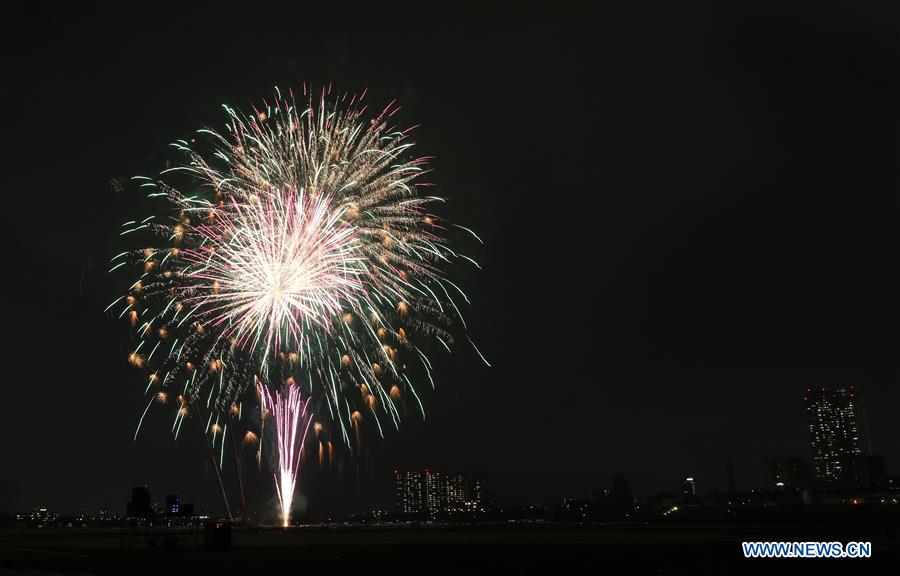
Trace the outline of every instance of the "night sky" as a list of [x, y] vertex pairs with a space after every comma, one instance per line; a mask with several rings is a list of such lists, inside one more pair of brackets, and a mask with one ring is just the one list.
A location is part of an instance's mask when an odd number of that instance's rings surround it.
[[[625, 7], [575, 8], [560, 3], [437, 9], [391, 3], [372, 10], [250, 3], [234, 9], [149, 5], [140, 13], [73, 6], [12, 12], [3, 21], [2, 293], [0, 510], [19, 511], [41, 504], [65, 511], [123, 510], [132, 485], [148, 482], [157, 498], [174, 491], [201, 506], [219, 504], [198, 434], [172, 441], [169, 412], [152, 412], [137, 443], [131, 437], [145, 402], [141, 374], [127, 367], [123, 325], [102, 311], [125, 287], [106, 274], [121, 222], [137, 216], [134, 187], [114, 193], [109, 179], [156, 174], [173, 155], [167, 144], [205, 126], [223, 127], [222, 103], [241, 108], [302, 81], [368, 94], [373, 106], [398, 98], [404, 125], [419, 124], [418, 151], [436, 156], [434, 179], [448, 201], [444, 216], [478, 231], [486, 245], [473, 250], [484, 270], [459, 272], [471, 300], [470, 335], [494, 366], [488, 369], [466, 345], [438, 361], [436, 393], [426, 394], [427, 424], [411, 418], [385, 441], [373, 441], [360, 471], [364, 487], [356, 497], [354, 463], [348, 462], [337, 483], [310, 474], [300, 483], [304, 494], [326, 510], [386, 503], [393, 467], [422, 466], [484, 475], [504, 503], [544, 502], [609, 487], [614, 473], [625, 473], [639, 496], [678, 489], [682, 475], [695, 475], [699, 491], [726, 490], [728, 462], [733, 463], [739, 490], [761, 487], [764, 456], [809, 456], [803, 395], [805, 387], [855, 384], [866, 399], [874, 451], [885, 457], [889, 473], [900, 473], [900, 227], [900, 74], [896, 14], [863, 14], [825, 7]], [[250, 480], [268, 496], [267, 477]]]

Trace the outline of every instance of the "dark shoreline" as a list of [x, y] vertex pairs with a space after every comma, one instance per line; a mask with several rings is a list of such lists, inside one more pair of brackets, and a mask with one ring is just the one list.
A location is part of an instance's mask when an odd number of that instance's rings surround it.
[[[274, 528], [235, 528], [232, 548], [225, 550], [204, 548], [201, 540], [182, 539], [176, 547], [149, 546], [144, 541], [125, 538], [119, 529], [0, 530], [0, 574], [126, 574], [130, 575], [183, 573], [198, 574], [265, 573], [277, 569], [291, 571], [325, 570], [352, 571], [375, 569], [380, 573], [524, 573], [553, 572], [565, 567], [606, 574], [704, 574], [891, 573], [900, 563], [900, 544], [894, 526], [869, 525], [866, 529], [838, 524], [817, 526], [753, 525], [599, 525], [361, 526], [299, 526], [285, 530]], [[741, 552], [741, 541], [872, 541], [871, 559], [744, 559]]]

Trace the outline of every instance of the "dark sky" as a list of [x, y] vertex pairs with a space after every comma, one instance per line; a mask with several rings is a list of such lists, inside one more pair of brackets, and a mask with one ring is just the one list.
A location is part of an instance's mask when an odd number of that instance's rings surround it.
[[[432, 9], [422, 3], [375, 10], [262, 4], [150, 7], [134, 12], [69, 6], [10, 12], [3, 24], [2, 295], [0, 509], [16, 510], [42, 504], [65, 510], [96, 510], [104, 500], [119, 511], [133, 485], [149, 481], [156, 496], [175, 490], [201, 505], [217, 503], [213, 481], [194, 435], [174, 443], [167, 433], [168, 415], [157, 413], [136, 443], [131, 438], [144, 403], [141, 377], [126, 366], [122, 327], [102, 310], [124, 288], [105, 274], [121, 222], [134, 217], [134, 191], [111, 192], [109, 178], [156, 173], [170, 153], [167, 143], [224, 120], [220, 103], [243, 107], [303, 80], [356, 92], [368, 87], [373, 104], [399, 97], [405, 124], [419, 123], [419, 151], [432, 155], [448, 218], [477, 230], [487, 245], [475, 251], [485, 270], [461, 277], [471, 297], [470, 334], [494, 365], [488, 369], [464, 346], [438, 364], [438, 390], [426, 398], [427, 425], [410, 419], [402, 430], [373, 445], [362, 467], [364, 502], [384, 500], [387, 471], [402, 465], [485, 473], [503, 502], [546, 501], [610, 485], [613, 474], [624, 471], [640, 495], [678, 488], [681, 475], [694, 474], [702, 491], [725, 488], [727, 463], [733, 461], [739, 489], [761, 486], [764, 456], [809, 456], [802, 391], [808, 386], [854, 384], [865, 394], [875, 451], [885, 456], [889, 471], [900, 474], [900, 255], [898, 251], [900, 112], [898, 14], [860, 13], [814, 3], [807, 7], [625, 7], [610, 3], [592, 9], [559, 3]], [[311, 500], [352, 507], [353, 464], [349, 463], [336, 483], [310, 473], [302, 487]], [[268, 478], [256, 479], [257, 492], [269, 493]]]

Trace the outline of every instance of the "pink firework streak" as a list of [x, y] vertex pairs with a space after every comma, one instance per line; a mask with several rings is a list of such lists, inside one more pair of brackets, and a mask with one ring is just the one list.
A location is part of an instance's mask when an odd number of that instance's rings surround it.
[[277, 390], [272, 393], [267, 385], [262, 384], [262, 414], [268, 409], [274, 420], [278, 454], [278, 470], [274, 475], [276, 489], [281, 507], [283, 528], [289, 526], [293, 495], [299, 471], [305, 438], [313, 414], [307, 414], [308, 397], [305, 401], [297, 385], [287, 385], [284, 394]]

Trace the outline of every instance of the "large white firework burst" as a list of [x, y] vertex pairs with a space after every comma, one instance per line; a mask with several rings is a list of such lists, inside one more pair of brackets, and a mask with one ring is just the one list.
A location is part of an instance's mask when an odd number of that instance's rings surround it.
[[[384, 417], [398, 427], [407, 391], [422, 410], [410, 373], [422, 373], [431, 383], [431, 363], [419, 343], [431, 338], [450, 350], [453, 324], [465, 329], [457, 300], [467, 301], [466, 296], [444, 271], [456, 260], [476, 261], [451, 249], [446, 239], [449, 229], [429, 207], [442, 199], [424, 194], [428, 158], [412, 155], [411, 129], [400, 130], [391, 125], [397, 109], [392, 103], [378, 114], [369, 114], [361, 99], [324, 90], [315, 98], [305, 91], [300, 106], [292, 94], [284, 99], [277, 90], [274, 102], [245, 115], [225, 106], [229, 119], [226, 131], [200, 130], [197, 138], [208, 140], [206, 149], [183, 140], [173, 145], [185, 154], [186, 162], [162, 172], [158, 179], [137, 178], [149, 198], [164, 202], [164, 214], [126, 223], [122, 236], [150, 238], [150, 247], [129, 250], [113, 258], [111, 271], [139, 265], [141, 275], [109, 309], [129, 318], [138, 335], [129, 361], [148, 372], [146, 414], [153, 402], [178, 398], [173, 429], [177, 433], [190, 410], [209, 409], [208, 430], [217, 428], [220, 419], [242, 414], [242, 394], [256, 378], [282, 382], [296, 379], [324, 404], [349, 445], [349, 432], [368, 413], [380, 434]], [[178, 187], [166, 181], [177, 175], [187, 181]]]

